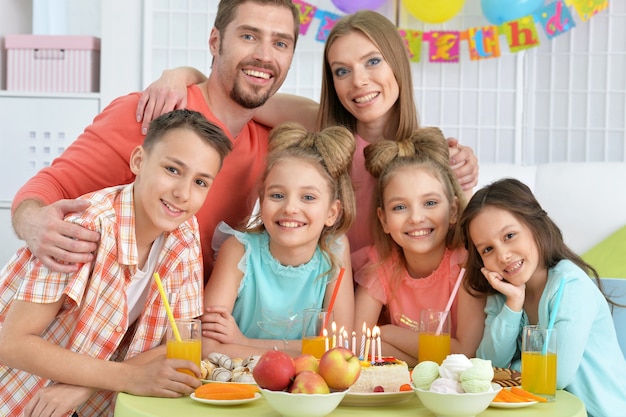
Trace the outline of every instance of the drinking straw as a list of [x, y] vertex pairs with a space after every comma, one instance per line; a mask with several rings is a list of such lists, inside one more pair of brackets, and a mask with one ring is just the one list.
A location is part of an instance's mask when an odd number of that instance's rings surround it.
[[328, 324], [328, 321], [330, 317], [330, 313], [333, 311], [334, 305], [340, 285], [345, 271], [345, 268], [342, 267], [340, 270], [334, 290], [330, 301], [325, 319], [323, 328], [326, 328]]
[[542, 349], [542, 354], [545, 355], [547, 354], [549, 339], [551, 334], [551, 330], [553, 329], [556, 318], [556, 313], [560, 305], [561, 300], [564, 286], [566, 280], [562, 278], [559, 283], [559, 286], [556, 293], [555, 298], [554, 305], [550, 316], [546, 334], [546, 340], [544, 341], [544, 345]]
[[460, 272], [457, 278], [456, 282], [449, 299], [446, 308], [440, 321], [438, 327], [436, 331], [436, 335], [440, 335], [444, 324], [448, 314], [451, 309], [452, 304], [460, 286], [460, 284], [465, 273], [465, 268], [461, 268]]
[[163, 301], [167, 314], [168, 318], [174, 334], [176, 341], [181, 341], [181, 337], [177, 327], [165, 292], [158, 272], [154, 272], [154, 278]]

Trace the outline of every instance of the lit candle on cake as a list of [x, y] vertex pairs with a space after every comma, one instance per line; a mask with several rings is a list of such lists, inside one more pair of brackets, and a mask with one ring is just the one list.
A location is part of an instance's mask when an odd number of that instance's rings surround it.
[[373, 364], [375, 362], [376, 358], [376, 346], [374, 333], [376, 328], [375, 326], [374, 329], [372, 332], [372, 338], [371, 349], [370, 362]]
[[361, 339], [360, 350], [359, 356], [360, 360], [364, 360], [364, 356], [365, 340], [366, 327], [366, 323], [365, 322], [363, 323]]
[[344, 326], [342, 326], [339, 331], [338, 336], [339, 334], [339, 339], [338, 346], [339, 346], [343, 347], [344, 343], [344, 339], [343, 335], [344, 331]]
[[382, 356], [382, 351], [381, 334], [379, 326], [375, 326], [373, 330], [373, 338], [375, 333], [376, 341], [377, 345], [378, 357], [377, 362], [382, 362], [383, 361]]
[[345, 330], [343, 330], [342, 335], [343, 333], [343, 338], [344, 342], [343, 347], [347, 349], [349, 349], [349, 339], [348, 332]]
[[356, 332], [354, 331], [352, 331], [352, 351], [353, 355], [356, 355]]
[[337, 339], [336, 330], [336, 323], [333, 321], [331, 326], [332, 330], [332, 346], [330, 347], [335, 348], [336, 346]]
[[329, 349], [329, 342], [327, 329], [324, 328], [322, 333], [324, 338], [325, 346], [325, 351], [328, 351]]
[[367, 328], [366, 334], [365, 353], [364, 360], [367, 361], [367, 356], [369, 353], [369, 349], [371, 340], [371, 332], [369, 328]]

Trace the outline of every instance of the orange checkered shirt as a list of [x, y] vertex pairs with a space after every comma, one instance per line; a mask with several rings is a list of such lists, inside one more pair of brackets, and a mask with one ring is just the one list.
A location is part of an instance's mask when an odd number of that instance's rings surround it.
[[[66, 302], [42, 335], [43, 339], [71, 350], [103, 360], [122, 361], [160, 345], [168, 323], [166, 311], [156, 284], [152, 281], [143, 310], [134, 325], [134, 336], [123, 338], [133, 323], [128, 323], [128, 312], [126, 289], [137, 270], [138, 259], [134, 228], [135, 221], [133, 199], [133, 184], [105, 189], [85, 196], [92, 204], [85, 212], [69, 215], [67, 220], [99, 232], [101, 238], [94, 262], [82, 266], [77, 273], [66, 274], [53, 272], [42, 265], [27, 248], [21, 248], [0, 273], [0, 325], [4, 321], [10, 302], [15, 299], [35, 303], [51, 303], [66, 295]], [[193, 318], [202, 315], [203, 269], [197, 220], [193, 217], [165, 236], [164, 246], [159, 255], [156, 270], [160, 275], [175, 318]], [[39, 389], [55, 382], [0, 364], [0, 416], [21, 416], [25, 406]], [[100, 390], [76, 410], [80, 416], [95, 416], [112, 415], [114, 392]]]

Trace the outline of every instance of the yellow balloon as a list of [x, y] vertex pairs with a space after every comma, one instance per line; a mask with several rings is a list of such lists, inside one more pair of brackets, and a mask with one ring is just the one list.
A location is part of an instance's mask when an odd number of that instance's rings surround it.
[[402, 0], [403, 4], [413, 16], [422, 21], [429, 23], [441, 23], [450, 19], [460, 12], [466, 0]]

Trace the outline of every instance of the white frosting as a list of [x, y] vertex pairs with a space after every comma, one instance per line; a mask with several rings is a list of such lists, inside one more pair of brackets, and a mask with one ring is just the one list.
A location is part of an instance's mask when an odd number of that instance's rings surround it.
[[411, 383], [407, 363], [402, 361], [397, 361], [397, 363], [375, 366], [366, 366], [361, 368], [361, 372], [359, 377], [355, 384], [350, 387], [350, 392], [365, 393], [370, 393], [374, 392], [374, 388], [378, 386], [382, 386], [385, 392], [399, 392], [402, 385]]

